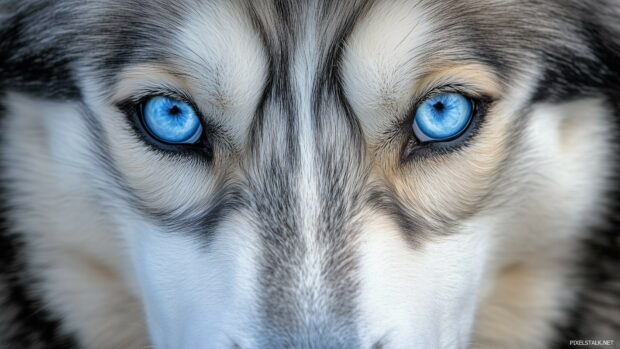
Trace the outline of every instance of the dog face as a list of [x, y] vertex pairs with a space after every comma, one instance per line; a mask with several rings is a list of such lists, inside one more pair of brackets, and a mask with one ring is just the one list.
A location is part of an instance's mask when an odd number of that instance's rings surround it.
[[[82, 28], [66, 50], [81, 101], [61, 117], [45, 120], [52, 155], [66, 182], [83, 183], [94, 203], [132, 267], [123, 276], [143, 305], [152, 343], [157, 348], [466, 348], [474, 338], [476, 318], [493, 322], [482, 306], [498, 292], [495, 281], [504, 270], [541, 257], [536, 252], [562, 242], [596, 216], [598, 195], [607, 177], [608, 138], [605, 103], [595, 95], [586, 100], [574, 97], [593, 89], [586, 79], [570, 81], [561, 77], [566, 62], [552, 58], [546, 50], [582, 57], [582, 72], [588, 71], [593, 48], [576, 39], [558, 39], [551, 35], [575, 30], [571, 21], [547, 21], [549, 15], [570, 18], [561, 8], [538, 3], [457, 1], [398, 1], [253, 4], [234, 1], [111, 2], [95, 6], [58, 4], [58, 13], [72, 13], [71, 27]], [[191, 143], [164, 137], [157, 127], [157, 101], [165, 100], [197, 121]], [[424, 122], [425, 107], [434, 113], [468, 114], [446, 137], [434, 132]], [[66, 36], [60, 25], [51, 36]], [[566, 234], [548, 234], [561, 228]]]

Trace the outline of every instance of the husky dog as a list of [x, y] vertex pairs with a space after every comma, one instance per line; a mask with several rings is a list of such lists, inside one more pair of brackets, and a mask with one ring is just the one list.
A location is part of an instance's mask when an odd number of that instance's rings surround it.
[[373, 1], [125, 0], [0, 0], [0, 77], [2, 225], [0, 244], [0, 348], [321, 349], [475, 348], [480, 349], [620, 346], [620, 254], [618, 228], [617, 144], [620, 115], [620, 4], [613, 0], [377, 0]]

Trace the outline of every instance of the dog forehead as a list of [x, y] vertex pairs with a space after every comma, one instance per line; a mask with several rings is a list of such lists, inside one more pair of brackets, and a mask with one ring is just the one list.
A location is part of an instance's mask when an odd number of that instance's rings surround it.
[[[323, 1], [295, 2], [196, 1], [184, 0], [158, 16], [148, 15], [154, 11], [146, 9], [135, 12], [145, 14], [143, 22], [158, 21], [156, 28], [166, 28], [169, 32], [156, 39], [146, 31], [151, 25], [131, 29], [150, 41], [137, 50], [160, 52], [154, 56], [164, 57], [162, 66], [169, 66], [174, 76], [182, 80], [195, 100], [213, 118], [233, 135], [237, 143], [243, 143], [256, 117], [257, 110], [268, 104], [262, 103], [267, 95], [275, 102], [284, 97], [313, 103], [335, 95], [317, 93], [321, 81], [336, 76], [335, 83], [341, 85], [346, 99], [367, 135], [378, 134], [411, 106], [421, 74], [433, 64], [436, 69], [444, 57], [473, 58], [466, 45], [451, 45], [454, 40], [445, 38], [451, 32], [443, 23], [443, 17], [454, 17], [447, 6], [450, 1], [442, 1], [440, 5], [429, 5], [426, 1], [388, 0], [332, 2]], [[278, 83], [287, 80], [283, 86]]]
[[401, 114], [403, 108], [407, 108], [413, 92], [414, 82], [422, 70], [424, 64], [423, 56], [432, 37], [432, 27], [420, 2], [404, 1], [379, 1], [358, 22], [346, 41], [345, 49], [342, 54], [340, 74], [346, 94], [362, 125], [370, 135], [385, 127], [386, 123], [392, 121], [389, 115]]
[[185, 73], [184, 78], [196, 100], [209, 104], [207, 109], [215, 117], [221, 118], [220, 123], [227, 125], [233, 136], [239, 140], [243, 139], [243, 135], [251, 123], [252, 115], [258, 104], [269, 74], [269, 58], [248, 8], [238, 1], [212, 1], [198, 4], [185, 14], [185, 19], [176, 34], [175, 47], [171, 59], [174, 65], [181, 68]]

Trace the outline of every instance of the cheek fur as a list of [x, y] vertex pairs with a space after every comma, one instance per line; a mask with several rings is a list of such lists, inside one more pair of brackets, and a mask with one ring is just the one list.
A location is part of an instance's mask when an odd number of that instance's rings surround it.
[[255, 250], [252, 246], [253, 239], [250, 226], [237, 220], [235, 224], [222, 224], [216, 238], [207, 244], [198, 237], [165, 232], [149, 224], [141, 223], [126, 227], [126, 237], [137, 280], [139, 296], [142, 300], [151, 337], [157, 348], [230, 347], [230, 339], [235, 338], [242, 347], [252, 347], [252, 336], [247, 330], [255, 320], [256, 292]]
[[[442, 237], [427, 242], [419, 249], [412, 249], [394, 223], [383, 217], [374, 217], [364, 227], [362, 242], [360, 246], [360, 277], [362, 281], [359, 295], [359, 305], [362, 313], [359, 333], [366, 334], [365, 343], [371, 344], [379, 338], [385, 337], [391, 348], [422, 347], [426, 348], [450, 346], [450, 343], [458, 343], [463, 346], [468, 343], [477, 303], [478, 289], [485, 271], [484, 266], [489, 247], [482, 227], [475, 222], [463, 225], [463, 230], [452, 236]], [[476, 251], [478, 258], [471, 258], [470, 251]]]

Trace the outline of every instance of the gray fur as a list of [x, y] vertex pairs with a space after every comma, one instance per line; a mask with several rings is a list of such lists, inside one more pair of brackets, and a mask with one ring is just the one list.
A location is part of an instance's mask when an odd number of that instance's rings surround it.
[[[112, 97], [119, 72], [134, 64], [178, 59], [199, 67], [199, 63], [178, 55], [174, 41], [177, 27], [198, 1], [86, 1], [0, 0], [0, 96], [17, 92], [48, 99], [77, 101], [83, 105], [85, 118], [92, 124], [93, 157], [110, 179], [99, 187], [104, 201], [112, 195], [148, 219], [183, 234], [197, 237], [207, 250], [222, 221], [242, 212], [260, 233], [260, 312], [261, 326], [249, 330], [259, 339], [262, 348], [359, 348], [359, 334], [355, 324], [360, 315], [355, 302], [359, 294], [358, 248], [361, 216], [365, 207], [384, 211], [396, 221], [413, 249], [423, 249], [425, 243], [444, 233], [450, 234], [459, 221], [493, 205], [500, 206], [511, 186], [511, 153], [482, 198], [471, 198], [471, 205], [464, 204], [453, 212], [417, 212], [401, 202], [388, 184], [371, 182], [372, 159], [366, 153], [365, 135], [342, 87], [339, 71], [343, 46], [357, 22], [373, 11], [373, 2], [348, 1], [344, 2], [301, 1], [249, 2], [243, 6], [269, 57], [269, 79], [263, 83], [262, 99], [254, 113], [247, 148], [239, 149], [229, 144], [214, 144], [214, 157], [226, 153], [232, 170], [218, 170], [218, 164], [190, 154], [217, 177], [218, 194], [193, 207], [160, 208], [149, 202], [148, 194], [129, 185], [109, 152], [114, 136], [105, 132], [85, 101], [81, 79], [92, 78], [103, 83], [102, 98]], [[524, 62], [540, 63], [544, 68], [527, 103], [554, 103], [595, 96], [607, 100], [619, 120], [620, 76], [620, 31], [616, 23], [620, 7], [611, 1], [522, 1], [489, 3], [478, 1], [421, 1], [438, 25], [436, 39], [424, 51], [414, 53], [430, 65], [437, 56], [457, 56], [461, 62], [481, 62], [493, 68], [507, 87], [522, 73]], [[38, 294], [29, 288], [30, 278], [13, 278], [13, 269], [23, 267], [17, 251], [14, 258], [0, 259], [10, 267], [0, 268], [0, 321], [0, 345], [7, 347], [53, 347], [64, 338], [56, 329], [64, 314], [48, 313], [44, 304], [38, 304]], [[568, 318], [557, 327], [584, 336], [617, 336], [620, 330], [620, 283], [614, 271], [618, 264], [617, 236], [604, 243], [599, 257], [591, 257], [589, 249], [583, 254], [589, 268], [605, 268], [599, 285], [584, 282], [573, 310], [586, 312], [585, 317]], [[327, 281], [316, 290], [304, 286], [303, 262], [306, 252], [299, 223], [307, 208], [297, 192], [304, 167], [298, 140], [302, 131], [299, 119], [300, 98], [311, 98], [313, 121], [311, 138], [316, 151], [320, 206], [316, 235], [320, 248], [328, 257], [320, 262], [321, 276]], [[320, 28], [316, 56], [311, 97], [298, 90], [292, 69], [295, 53], [303, 49], [306, 28], [300, 18], [318, 16], [313, 23]], [[2, 240], [19, 252], [21, 232], [12, 231], [11, 220], [5, 220]], [[511, 152], [520, 151], [518, 126], [513, 127]], [[38, 315], [20, 314], [20, 307], [42, 309]], [[213, 126], [219, 140], [228, 138], [227, 131]], [[376, 347], [389, 348], [389, 339], [377, 338]], [[603, 234], [611, 234], [615, 226], [602, 225]], [[165, 153], [160, 156], [174, 160], [183, 155]], [[6, 206], [4, 214], [20, 209]], [[513, 167], [527, 172], [527, 165]], [[608, 215], [614, 219], [616, 205]], [[527, 122], [527, 109], [522, 121]]]

